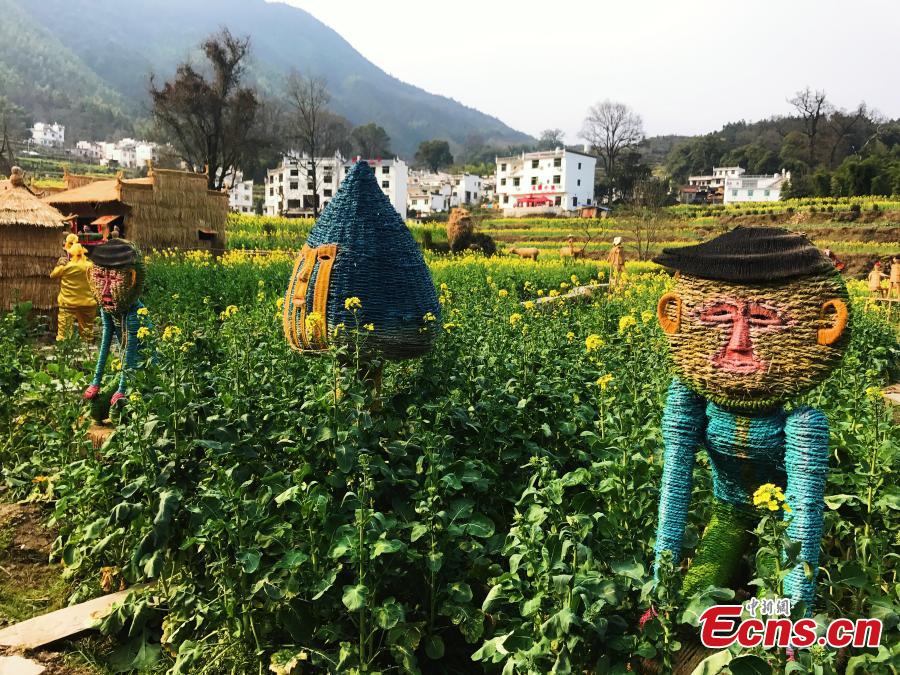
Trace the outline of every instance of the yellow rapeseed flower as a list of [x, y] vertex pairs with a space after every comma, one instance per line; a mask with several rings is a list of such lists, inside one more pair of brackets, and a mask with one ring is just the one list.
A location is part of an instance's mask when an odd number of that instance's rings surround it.
[[423, 317], [423, 321], [427, 323], [436, 321], [436, 317], [433, 313], [429, 312], [427, 312]]
[[509, 319], [510, 325], [514, 326], [522, 320], [522, 315], [519, 313], [514, 313], [510, 315]]
[[575, 333], [571, 331], [569, 331], [566, 335], [567, 341], [572, 342], [575, 338]]
[[781, 488], [772, 483], [767, 483], [760, 486], [753, 494], [753, 505], [759, 509], [771, 511], [776, 511], [783, 507], [786, 512], [790, 513], [792, 509], [785, 503], [785, 496]]
[[355, 311], [362, 308], [361, 300], [358, 297], [355, 296], [345, 299], [344, 305], [346, 310]]
[[642, 322], [646, 324], [651, 322], [655, 314], [649, 310], [645, 310], [641, 312], [641, 318]]
[[228, 305], [225, 310], [220, 313], [220, 319], [224, 320], [232, 316], [238, 312], [238, 307], [234, 305]]
[[277, 309], [282, 309], [285, 301], [284, 297], [278, 297], [276, 300], [275, 305]]
[[606, 390], [608, 386], [614, 379], [612, 374], [606, 373], [597, 379], [596, 384], [600, 387], [601, 391]]
[[499, 297], [504, 298], [506, 298], [509, 294], [507, 290], [505, 289], [500, 289], [498, 292]]
[[137, 337], [139, 340], [143, 340], [149, 336], [151, 332], [147, 327], [142, 326], [138, 329], [137, 333]]
[[523, 303], [523, 307], [527, 310], [535, 309], [533, 308], [537, 305], [535, 305], [535, 302], [531, 301], [526, 301]]
[[324, 330], [325, 326], [325, 321], [323, 315], [319, 312], [311, 312], [305, 319], [305, 328], [308, 335], [314, 338], [318, 338]]
[[146, 316], [149, 314], [149, 310], [145, 307], [142, 307], [137, 310], [137, 315], [142, 316]]
[[374, 331], [375, 328], [373, 323], [368, 323], [363, 326], [364, 329], [368, 331]]
[[551, 297], [557, 297], [560, 295], [559, 291], [555, 290], [550, 290], [548, 294]]
[[596, 334], [590, 334], [585, 341], [586, 350], [590, 353], [599, 349], [603, 346], [604, 342], [600, 336]]
[[578, 285], [579, 283], [579, 278], [574, 273], [570, 278], [572, 284], [574, 285]]
[[618, 331], [622, 333], [626, 332], [629, 328], [636, 325], [636, 320], [634, 316], [630, 315], [625, 315], [620, 317], [618, 325]]
[[180, 336], [182, 333], [181, 329], [177, 326], [172, 325], [165, 327], [162, 337], [163, 341], [170, 341]]

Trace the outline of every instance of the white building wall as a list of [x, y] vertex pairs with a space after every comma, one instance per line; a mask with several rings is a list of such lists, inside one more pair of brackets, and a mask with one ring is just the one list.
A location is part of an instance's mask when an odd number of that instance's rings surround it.
[[48, 123], [38, 122], [33, 125], [31, 131], [32, 141], [36, 144], [45, 147], [62, 147], [65, 142], [65, 126], [57, 123]]
[[573, 210], [585, 205], [595, 204], [594, 189], [594, 177], [596, 158], [560, 148], [554, 151], [524, 153], [517, 157], [497, 157], [496, 191], [500, 208], [513, 210], [519, 200], [528, 196], [545, 197], [550, 201], [549, 205], [539, 206], [535, 210]]
[[291, 155], [283, 157], [280, 165], [274, 169], [268, 170], [265, 185], [264, 209], [265, 215], [279, 216], [288, 211], [312, 211], [311, 198], [314, 193], [318, 195], [318, 200], [321, 212], [334, 195], [345, 175], [345, 165], [342, 157], [338, 153], [334, 156], [319, 158], [315, 161], [316, 184], [312, 186], [312, 170], [311, 161], [308, 156]]
[[357, 161], [366, 161], [372, 168], [376, 179], [383, 192], [388, 198], [401, 217], [406, 221], [409, 177], [408, 167], [404, 161], [398, 158], [390, 159], [369, 159], [357, 158], [348, 163], [348, 169]]
[[725, 179], [724, 188], [724, 203], [773, 202], [780, 201], [781, 193], [785, 186], [790, 180], [790, 172], [783, 171], [779, 174], [755, 176], [742, 175], [738, 177]]

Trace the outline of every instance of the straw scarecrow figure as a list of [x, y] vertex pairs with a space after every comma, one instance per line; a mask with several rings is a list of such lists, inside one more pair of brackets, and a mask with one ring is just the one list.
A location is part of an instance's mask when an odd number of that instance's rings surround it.
[[117, 387], [110, 400], [110, 407], [114, 406], [125, 398], [127, 377], [137, 366], [140, 342], [138, 334], [140, 328], [148, 322], [141, 311], [144, 307], [139, 298], [143, 286], [145, 271], [142, 255], [132, 242], [122, 239], [116, 239], [94, 247], [90, 255], [93, 265], [89, 274], [89, 280], [92, 291], [101, 308], [102, 336], [98, 359], [93, 378], [83, 395], [85, 400], [92, 400], [98, 397], [113, 338], [119, 338], [123, 364]]
[[616, 236], [613, 240], [613, 245], [610, 250], [607, 257], [607, 261], [610, 265], [610, 286], [616, 286], [620, 283], [622, 274], [624, 270], [625, 261], [624, 252], [622, 248], [622, 237]]
[[70, 336], [77, 322], [79, 337], [86, 342], [92, 341], [94, 324], [97, 313], [97, 303], [92, 293], [88, 278], [91, 263], [86, 256], [86, 249], [78, 243], [77, 235], [69, 234], [66, 239], [64, 246], [67, 255], [61, 256], [56, 266], [51, 272], [50, 278], [60, 280], [60, 289], [58, 297], [59, 313], [57, 342]]
[[808, 613], [813, 604], [823, 520], [824, 495], [828, 465], [829, 425], [823, 412], [803, 405], [786, 412], [783, 404], [822, 381], [841, 359], [848, 340], [848, 296], [844, 283], [831, 262], [804, 237], [780, 228], [738, 228], [700, 245], [665, 250], [656, 262], [680, 272], [675, 288], [658, 301], [658, 320], [668, 339], [676, 376], [670, 387], [662, 421], [665, 450], [656, 541], [657, 573], [660, 553], [669, 550], [678, 562], [692, 493], [692, 474], [698, 447], [706, 448], [712, 472], [714, 511], [682, 584], [687, 595], [714, 586], [727, 586], [749, 542], [749, 531], [759, 517], [760, 486], [774, 484], [765, 506], [783, 510], [789, 538], [800, 543], [799, 560], [784, 581], [785, 594], [795, 602], [804, 601]]

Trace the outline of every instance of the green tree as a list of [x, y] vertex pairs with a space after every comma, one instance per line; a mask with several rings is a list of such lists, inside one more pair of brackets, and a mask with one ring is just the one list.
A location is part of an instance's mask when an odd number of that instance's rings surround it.
[[553, 129], [545, 129], [540, 135], [537, 146], [538, 150], [551, 150], [560, 147], [565, 147], [564, 138], [564, 133], [561, 129], [555, 128]]
[[388, 157], [392, 155], [390, 142], [391, 140], [385, 129], [373, 122], [363, 125], [355, 127], [350, 135], [355, 152], [364, 158], [375, 158]]
[[415, 161], [419, 164], [427, 167], [430, 171], [435, 172], [440, 168], [452, 165], [454, 160], [449, 147], [449, 143], [445, 140], [434, 139], [421, 142], [415, 155]]

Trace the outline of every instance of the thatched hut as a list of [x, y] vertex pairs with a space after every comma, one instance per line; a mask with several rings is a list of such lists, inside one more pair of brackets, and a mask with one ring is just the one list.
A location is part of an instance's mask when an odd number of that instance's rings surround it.
[[170, 248], [222, 250], [225, 245], [225, 227], [228, 211], [228, 197], [227, 193], [207, 190], [207, 175], [180, 171], [151, 168], [147, 178], [125, 179], [120, 176], [114, 179], [99, 179], [66, 173], [65, 179], [70, 189], [44, 198], [47, 203], [72, 216], [72, 231], [106, 238], [116, 229], [121, 237], [133, 241], [145, 250]]
[[51, 312], [55, 308], [59, 286], [58, 282], [51, 280], [49, 275], [63, 251], [64, 226], [62, 214], [36, 197], [25, 184], [22, 171], [14, 166], [9, 180], [0, 182], [0, 310], [9, 310], [15, 302], [30, 301], [35, 309], [41, 312]]

